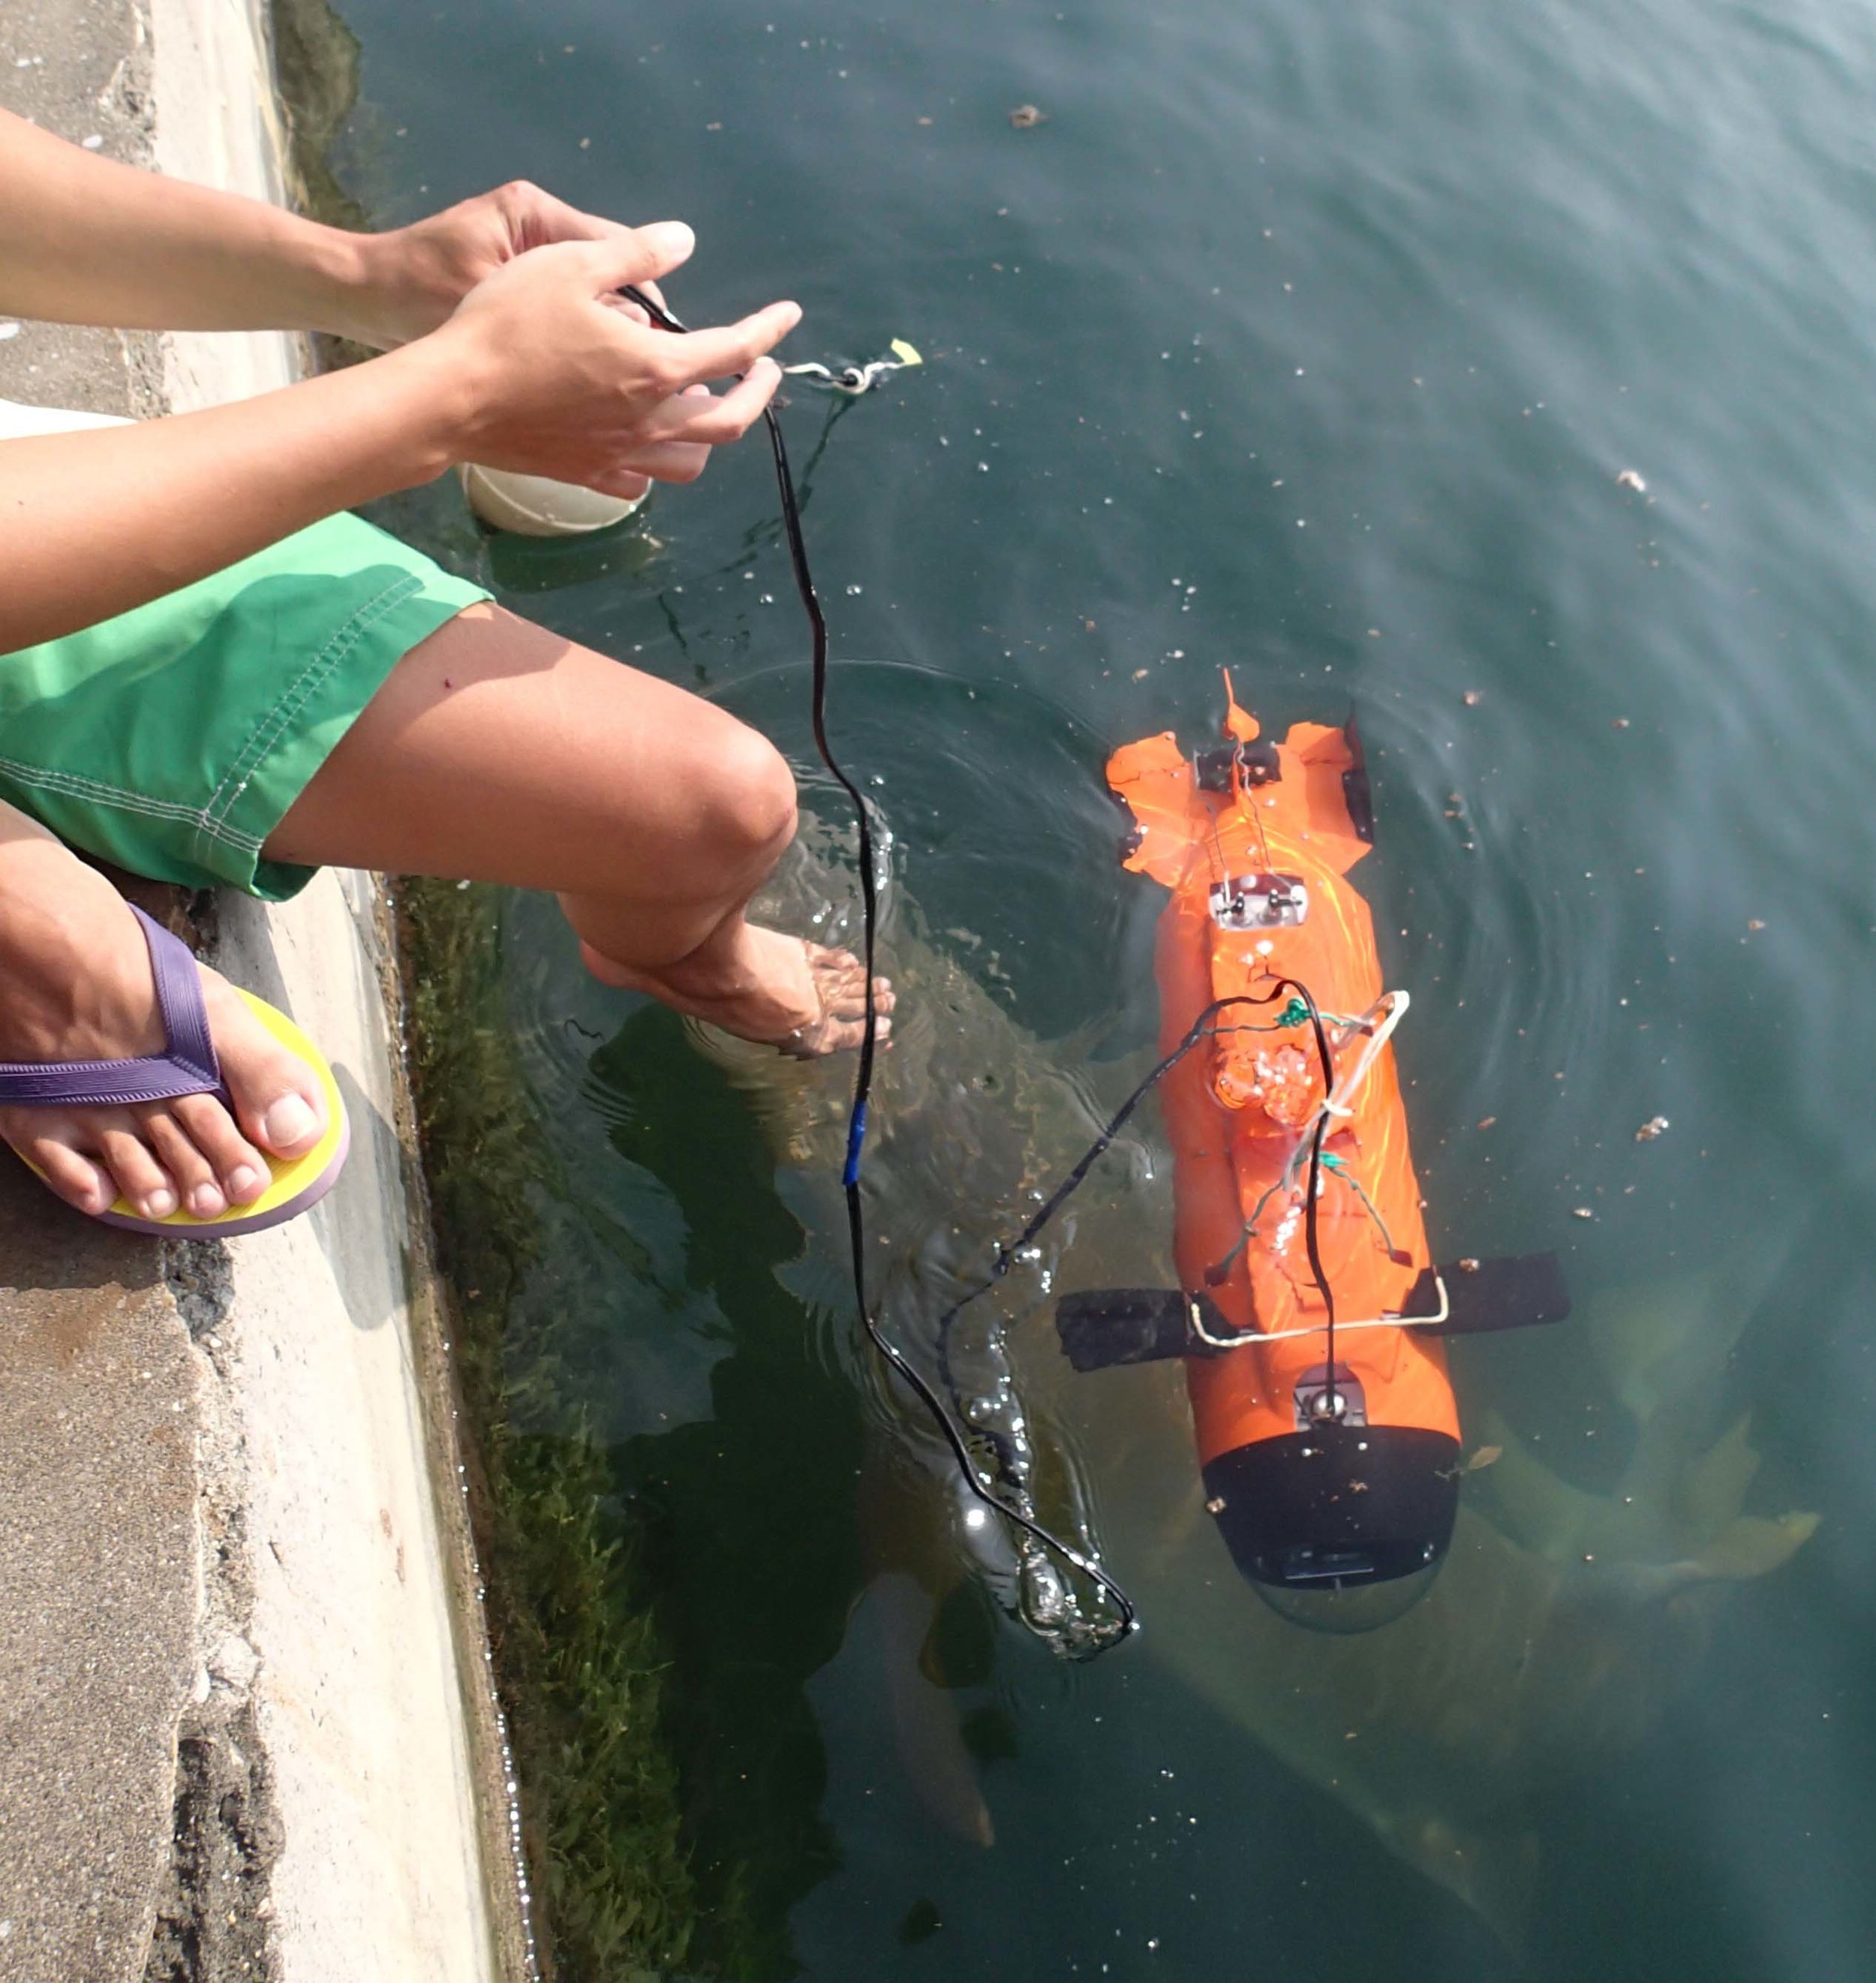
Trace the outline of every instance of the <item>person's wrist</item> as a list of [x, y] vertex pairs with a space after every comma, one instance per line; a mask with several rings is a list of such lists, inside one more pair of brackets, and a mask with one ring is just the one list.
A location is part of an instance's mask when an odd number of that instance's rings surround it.
[[301, 328], [369, 341], [364, 336], [376, 317], [377, 279], [369, 251], [373, 237], [313, 222], [301, 221], [292, 242], [292, 257], [300, 268], [303, 293]]
[[355, 287], [355, 326], [345, 333], [379, 349], [389, 349], [432, 333], [448, 319], [462, 295], [466, 283], [457, 272], [448, 267], [422, 229], [403, 228], [382, 233], [349, 236]]
[[432, 479], [453, 466], [476, 458], [478, 443], [486, 435], [487, 413], [496, 399], [492, 366], [479, 339], [452, 323], [447, 323], [372, 362], [394, 374], [408, 407], [408, 433], [414, 483]]
[[412, 327], [409, 275], [399, 233], [373, 234], [328, 230], [338, 235], [337, 241], [325, 245], [327, 266], [333, 280], [334, 321], [319, 326], [375, 349], [387, 350], [402, 345], [418, 333]]

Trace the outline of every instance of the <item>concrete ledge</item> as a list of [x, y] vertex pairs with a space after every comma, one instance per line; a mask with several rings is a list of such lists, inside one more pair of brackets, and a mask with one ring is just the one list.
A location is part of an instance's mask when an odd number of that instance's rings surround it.
[[[381, 906], [370, 877], [328, 873], [284, 909], [227, 899], [212, 915], [212, 955], [231, 977], [290, 1012], [328, 1052], [353, 1116], [353, 1153], [341, 1184], [312, 1215], [280, 1231], [222, 1244], [158, 1246], [93, 1226], [61, 1209], [20, 1169], [0, 1171], [0, 1969], [9, 1983], [215, 1983], [237, 1977], [352, 1983], [519, 1978], [532, 1970], [454, 1441], [454, 1416], [411, 1137]], [[280, 194], [279, 133], [262, 19], [243, 0], [44, 0], [0, 14], [0, 102], [115, 155], [272, 198]], [[243, 396], [289, 381], [301, 355], [284, 337], [152, 338], [28, 325], [0, 345], [0, 396], [140, 416]]]
[[459, 1585], [433, 1483], [411, 1288], [426, 1263], [409, 1207], [376, 901], [369, 877], [328, 872], [283, 910], [233, 899], [221, 904], [216, 961], [232, 978], [294, 1014], [332, 1060], [353, 1123], [353, 1152], [339, 1185], [312, 1213], [283, 1229], [211, 1249], [221, 1259], [178, 1263], [193, 1276], [187, 1317], [220, 1379], [221, 1421], [205, 1441], [205, 1493], [213, 1503], [219, 1466], [239, 1561], [223, 1591], [208, 1580], [203, 1632], [211, 1688], [250, 1704], [283, 1835], [270, 1875], [274, 1932], [293, 1981], [490, 1977], [498, 1973], [478, 1835], [478, 1799], [451, 1592]]

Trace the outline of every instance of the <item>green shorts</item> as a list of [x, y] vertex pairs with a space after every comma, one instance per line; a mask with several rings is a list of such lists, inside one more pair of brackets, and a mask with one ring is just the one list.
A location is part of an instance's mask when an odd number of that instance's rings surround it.
[[72, 844], [137, 874], [193, 888], [229, 884], [271, 901], [285, 899], [306, 884], [313, 871], [263, 858], [264, 843], [402, 655], [469, 605], [490, 597], [358, 517], [342, 513], [202, 581], [70, 637], [0, 657], [0, 795]]

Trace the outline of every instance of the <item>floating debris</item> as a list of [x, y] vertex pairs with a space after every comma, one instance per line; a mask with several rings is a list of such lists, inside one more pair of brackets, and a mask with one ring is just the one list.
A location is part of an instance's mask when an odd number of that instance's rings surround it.
[[1502, 1457], [1504, 1448], [1497, 1445], [1487, 1445], [1478, 1449], [1470, 1458], [1464, 1470], [1467, 1473], [1476, 1473], [1490, 1466]]
[[1646, 493], [1647, 483], [1639, 473], [1632, 469], [1624, 467], [1615, 478], [1617, 486], [1631, 490], [1637, 493]]
[[1463, 699], [1465, 707], [1477, 707], [1482, 700], [1482, 691], [1476, 689], [1470, 689], [1464, 692]]
[[1640, 1125], [1634, 1133], [1634, 1140], [1638, 1142], [1651, 1142], [1657, 1139], [1670, 1128], [1669, 1119], [1657, 1115]]
[[1625, 717], [1620, 717], [1612, 721], [1611, 727], [1618, 730], [1624, 730], [1631, 727], [1631, 720]]
[[1033, 104], [1023, 104], [1009, 112], [1009, 121], [1013, 127], [1020, 130], [1033, 129], [1047, 121], [1046, 114]]
[[1489, 1115], [1479, 1120], [1477, 1125], [1477, 1130], [1486, 1131], [1494, 1127], [1497, 1120], [1496, 1115]]
[[1457, 1264], [1460, 1272], [1468, 1274], [1475, 1273], [1480, 1270], [1480, 1262], [1477, 1257], [1466, 1256], [1460, 1259]]
[[1572, 1207], [1572, 1216], [1580, 1219], [1587, 1220], [1593, 1219], [1594, 1215], [1592, 1209], [1586, 1206]]
[[1748, 921], [1747, 926], [1748, 931], [1757, 932], [1763, 931], [1767, 926], [1763, 920], [1754, 918]]

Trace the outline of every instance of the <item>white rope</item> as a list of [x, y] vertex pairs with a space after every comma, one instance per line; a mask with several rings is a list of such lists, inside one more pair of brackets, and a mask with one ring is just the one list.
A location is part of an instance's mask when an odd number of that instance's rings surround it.
[[[1344, 1042], [1356, 1032], [1372, 1025], [1373, 1029], [1352, 1069], [1346, 1078], [1339, 1078], [1319, 1112], [1343, 1116], [1351, 1115], [1354, 1097], [1364, 1082], [1380, 1052], [1410, 1007], [1410, 995], [1404, 990], [1385, 992], [1363, 1014], [1344, 1024], [1342, 1037]], [[1374, 1016], [1384, 1005], [1388, 1008], [1386, 1016], [1376, 1023]], [[1315, 1118], [1310, 1119], [1310, 1130], [1313, 1132]]]

